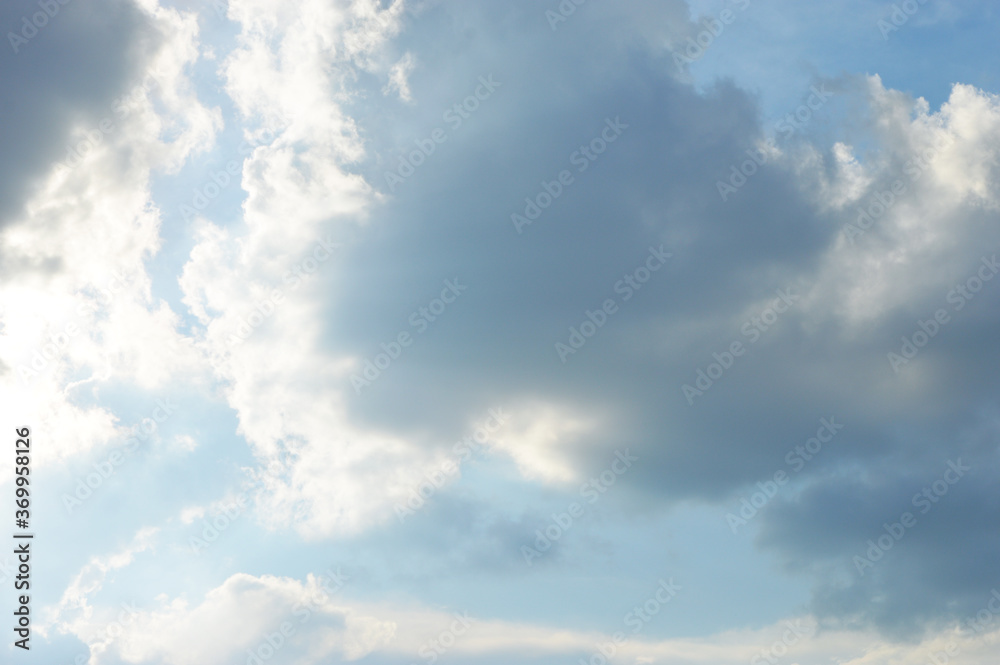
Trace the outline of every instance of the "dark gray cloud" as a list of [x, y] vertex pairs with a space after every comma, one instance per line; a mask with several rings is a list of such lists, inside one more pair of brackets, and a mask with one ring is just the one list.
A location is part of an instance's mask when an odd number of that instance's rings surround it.
[[[1000, 506], [993, 488], [998, 471], [995, 441], [953, 441], [944, 446], [937, 440], [937, 460], [927, 455], [918, 460], [901, 452], [880, 462], [869, 462], [865, 468], [847, 468], [817, 480], [794, 501], [783, 499], [765, 511], [760, 543], [779, 552], [790, 570], [814, 572], [818, 578], [812, 603], [819, 616], [834, 624], [874, 624], [895, 637], [913, 637], [926, 625], [942, 626], [974, 617], [989, 599], [989, 591], [1000, 579], [1000, 543], [996, 535], [1000, 519]], [[963, 476], [953, 469], [968, 467]]]

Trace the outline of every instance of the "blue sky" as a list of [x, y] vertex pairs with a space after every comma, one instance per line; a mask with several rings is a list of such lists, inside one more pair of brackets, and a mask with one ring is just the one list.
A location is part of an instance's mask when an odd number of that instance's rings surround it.
[[[984, 665], [996, 651], [997, 539], [996, 274], [1000, 100], [991, 59], [999, 33], [995, 7], [987, 2], [832, 3], [717, 1], [544, 2], [144, 0], [57, 4], [35, 32], [24, 28], [41, 6], [19, 0], [0, 9], [7, 36], [0, 215], [0, 373], [5, 429], [32, 428], [32, 650], [3, 645], [4, 660], [92, 665], [538, 663], [870, 665], [925, 662], [936, 654]], [[0, 491], [13, 494], [13, 461], [0, 459]], [[4, 612], [14, 610], [13, 579], [2, 567]]]

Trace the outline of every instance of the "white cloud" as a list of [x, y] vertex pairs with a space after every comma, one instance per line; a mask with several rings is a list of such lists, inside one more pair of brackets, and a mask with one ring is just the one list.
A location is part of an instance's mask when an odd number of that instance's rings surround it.
[[[92, 620], [75, 622], [66, 628], [91, 648], [91, 665], [108, 662], [111, 655], [130, 663], [160, 663], [164, 665], [198, 665], [246, 659], [246, 650], [268, 649], [268, 635], [279, 645], [271, 662], [311, 665], [335, 658], [354, 661], [382, 647], [394, 636], [394, 624], [342, 606], [337, 602], [331, 585], [311, 575], [304, 581], [266, 575], [258, 577], [242, 573], [233, 575], [206, 593], [200, 603], [193, 605], [182, 598], [161, 598], [162, 608], [154, 610], [139, 609], [115, 636], [109, 636], [104, 624]], [[107, 608], [98, 615], [108, 616], [112, 609]]]
[[512, 409], [502, 432], [496, 436], [495, 449], [507, 453], [513, 459], [524, 478], [549, 483], [567, 483], [578, 479], [575, 461], [580, 456], [573, 446], [585, 436], [594, 434], [600, 424], [596, 416], [576, 413], [569, 409], [543, 404], [536, 404], [519, 409]]
[[[0, 291], [4, 306], [0, 345], [0, 397], [8, 406], [1, 419], [4, 426], [31, 424], [52, 444], [39, 447], [34, 463], [41, 466], [87, 450], [125, 432], [107, 408], [77, 406], [79, 390], [96, 388], [113, 377], [146, 390], [158, 388], [180, 372], [190, 377], [203, 370], [194, 349], [177, 331], [179, 319], [164, 302], [154, 300], [144, 263], [160, 249], [160, 213], [150, 199], [149, 178], [153, 170], [175, 171], [190, 154], [209, 147], [221, 122], [218, 110], [207, 110], [195, 97], [184, 71], [197, 57], [197, 24], [194, 16], [162, 8], [150, 0], [141, 4], [162, 41], [150, 58], [147, 79], [113, 104], [90, 126], [75, 128], [69, 150], [82, 152], [69, 158], [71, 166], [53, 165], [36, 195], [27, 201], [22, 213], [0, 231], [0, 244], [7, 274]], [[9, 460], [2, 460], [0, 470], [8, 468]]]
[[[926, 102], [885, 88], [877, 76], [868, 77], [866, 94], [873, 113], [870, 128], [881, 147], [877, 158], [860, 164], [845, 145], [834, 147], [835, 175], [827, 180], [821, 159], [801, 170], [800, 186], [806, 187], [815, 182], [814, 196], [822, 209], [839, 209], [843, 231], [827, 252], [811, 293], [806, 298], [803, 308], [825, 318], [829, 314], [854, 326], [867, 326], [906, 303], [912, 303], [976, 266], [968, 263], [981, 243], [975, 213], [980, 210], [995, 210], [1000, 204], [996, 194], [1000, 173], [995, 157], [1000, 145], [1000, 98], [966, 85], [954, 85], [950, 98], [938, 112], [931, 113]], [[906, 187], [901, 194], [892, 194], [891, 185], [898, 180]], [[859, 210], [874, 211], [870, 220], [861, 218]]]
[[109, 574], [132, 564], [137, 555], [152, 549], [159, 528], [144, 528], [137, 532], [130, 543], [119, 551], [107, 556], [94, 556], [73, 579], [63, 593], [58, 605], [44, 610], [47, 620], [37, 629], [44, 638], [53, 627], [61, 634], [74, 634], [79, 637], [88, 636], [92, 639], [105, 639], [109, 613], [108, 608], [94, 607], [90, 598], [101, 590]]
[[412, 102], [412, 97], [408, 82], [408, 78], [417, 64], [412, 53], [406, 53], [390, 70], [389, 77], [389, 81], [383, 91], [387, 94], [394, 90], [403, 102]]

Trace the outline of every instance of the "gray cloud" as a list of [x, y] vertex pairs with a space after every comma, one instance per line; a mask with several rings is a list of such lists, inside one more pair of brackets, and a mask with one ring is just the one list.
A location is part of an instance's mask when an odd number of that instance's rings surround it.
[[0, 7], [0, 25], [5, 33], [34, 35], [24, 43], [16, 43], [17, 53], [7, 36], [0, 51], [0, 77], [4, 79], [3, 108], [4, 122], [0, 130], [0, 149], [6, 157], [0, 177], [0, 223], [9, 223], [54, 162], [65, 160], [73, 124], [95, 130], [101, 118], [110, 116], [114, 99], [125, 93], [131, 83], [139, 78], [145, 62], [161, 37], [152, 30], [150, 22], [131, 1], [116, 0], [103, 4], [100, 12], [94, 11], [86, 2], [52, 3], [60, 9], [34, 33], [24, 27], [23, 20], [41, 12], [38, 3], [27, 0], [15, 0]]
[[[622, 41], [619, 33], [582, 20], [550, 35], [526, 3], [502, 8], [433, 10], [415, 20], [412, 31], [427, 43], [439, 43], [460, 24], [468, 36], [456, 53], [423, 52], [410, 84], [416, 107], [384, 105], [369, 126], [398, 128], [389, 141], [370, 131], [371, 162], [358, 167], [385, 194], [383, 172], [442, 122], [442, 112], [473, 89], [479, 76], [492, 73], [503, 85], [372, 214], [369, 225], [349, 236], [346, 262], [331, 280], [326, 336], [332, 349], [366, 358], [409, 326], [407, 316], [433, 298], [445, 278], [459, 278], [469, 288], [369, 390], [349, 400], [356, 417], [407, 432], [429, 426], [446, 432], [459, 426], [452, 418], [507, 399], [547, 399], [614, 416], [613, 432], [583, 438], [572, 456], [579, 469], [596, 470], [609, 449], [629, 444], [644, 457], [628, 484], [665, 505], [683, 499], [725, 500], [784, 466], [783, 454], [810, 436], [819, 418], [834, 416], [848, 428], [798, 479], [809, 486], [801, 502], [766, 509], [764, 544], [819, 577], [815, 608], [833, 617], [856, 615], [900, 636], [923, 620], [960, 615], [998, 572], [988, 556], [968, 563], [959, 575], [942, 565], [968, 547], [994, 550], [988, 535], [997, 515], [974, 479], [913, 534], [899, 565], [838, 591], [824, 579], [830, 559], [848, 557], [915, 482], [954, 451], [965, 425], [995, 397], [993, 328], [999, 291], [985, 291], [924, 353], [934, 380], [917, 388], [891, 371], [885, 354], [943, 301], [950, 279], [959, 279], [999, 242], [991, 214], [970, 203], [946, 210], [958, 232], [935, 282], [924, 265], [914, 264], [912, 285], [861, 333], [838, 312], [845, 299], [824, 269], [855, 209], [831, 210], [807, 178], [841, 176], [831, 144], [817, 142], [820, 174], [796, 173], [792, 156], [815, 140], [808, 128], [729, 202], [720, 201], [714, 183], [763, 131], [754, 99], [722, 80], [702, 96], [678, 79], [669, 52]], [[880, 173], [891, 180], [915, 151], [901, 127], [880, 128], [865, 80], [845, 78], [837, 85], [872, 123], [863, 132], [894, 156]], [[752, 346], [740, 328], [744, 314], [788, 287], [819, 299], [789, 311]], [[564, 366], [553, 347], [608, 297], [617, 298], [621, 311]], [[749, 349], [706, 394], [690, 407], [680, 390], [736, 339]], [[675, 258], [626, 304], [612, 286], [661, 243]], [[520, 235], [509, 218], [565, 168], [576, 181]], [[630, 126], [584, 173], [575, 172], [569, 156], [616, 116]], [[499, 56], [500, 44], [514, 29], [529, 36]], [[893, 238], [889, 229], [877, 229], [866, 239], [875, 245]], [[864, 469], [870, 483], [860, 487], [844, 469]], [[883, 594], [886, 609], [862, 609]], [[833, 136], [836, 130], [817, 122], [817, 133]], [[866, 202], [883, 183], [869, 184]], [[509, 28], [487, 31], [487, 20]]]

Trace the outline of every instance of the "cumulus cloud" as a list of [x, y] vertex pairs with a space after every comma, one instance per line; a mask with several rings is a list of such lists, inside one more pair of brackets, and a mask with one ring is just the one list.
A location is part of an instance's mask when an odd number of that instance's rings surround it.
[[[304, 581], [265, 575], [259, 577], [241, 573], [230, 577], [206, 593], [201, 602], [193, 605], [183, 598], [160, 597], [161, 608], [153, 610], [126, 607], [126, 616], [114, 620], [116, 608], [98, 607], [71, 621], [61, 620], [59, 631], [72, 633], [90, 648], [90, 663], [124, 662], [129, 663], [155, 662], [173, 665], [184, 665], [207, 662], [243, 662], [247, 652], [263, 654], [267, 660], [277, 652], [276, 662], [311, 664], [333, 657], [354, 661], [382, 647], [394, 637], [395, 625], [338, 605], [333, 595], [344, 582], [340, 577], [335, 583], [330, 576], [310, 576]], [[115, 568], [131, 562], [131, 550], [114, 557]], [[84, 592], [93, 594], [99, 587], [90, 585]]]
[[[674, 70], [669, 45], [693, 28], [680, 23], [637, 53], [618, 40], [620, 27], [588, 43], [537, 39], [498, 63], [488, 59], [501, 43], [486, 27], [505, 11], [493, 6], [414, 14], [407, 24], [400, 4], [379, 13], [363, 2], [307, 14], [269, 9], [260, 3], [234, 3], [229, 14], [241, 26], [240, 45], [223, 66], [228, 91], [247, 120], [278, 130], [274, 142], [256, 149], [243, 163], [246, 234], [201, 220], [200, 239], [182, 276], [186, 302], [205, 328], [199, 344], [226, 382], [241, 428], [261, 462], [282, 458], [287, 474], [261, 497], [262, 514], [275, 525], [295, 515], [296, 528], [309, 537], [360, 532], [383, 522], [388, 509], [439, 460], [435, 440], [455, 438], [460, 423], [490, 403], [530, 404], [495, 443], [530, 483], [568, 486], [626, 442], [645, 460], [629, 484], [668, 506], [687, 499], [720, 501], [775, 469], [789, 445], [805, 438], [816, 419], [834, 414], [851, 428], [829, 455], [804, 471], [802, 483], [820, 483], [831, 470], [892, 459], [914, 447], [926, 455], [934, 443], [893, 434], [887, 419], [946, 417], [950, 405], [978, 403], [984, 397], [957, 389], [940, 352], [969, 357], [969, 349], [928, 349], [898, 378], [886, 358], [895, 340], [945, 303], [949, 283], [977, 269], [995, 208], [996, 98], [969, 85], [956, 85], [942, 108], [888, 87], [876, 76], [845, 77], [831, 83], [853, 116], [829, 115], [843, 127], [842, 139], [828, 143], [808, 129], [776, 142], [766, 161], [731, 200], [720, 201], [714, 183], [765, 134], [752, 98], [725, 80], [700, 94]], [[407, 28], [432, 41], [446, 35], [452, 19], [481, 30], [481, 38], [463, 45], [463, 59], [427, 51], [406, 77], [408, 94], [423, 101], [441, 87], [426, 72], [447, 72], [448, 93], [411, 109], [358, 101], [398, 83], [401, 69], [388, 40]], [[487, 71], [503, 84], [392, 192], [382, 174], [442, 123], [450, 104]], [[364, 392], [351, 391], [350, 376], [401, 330], [413, 334], [414, 344]], [[407, 320], [447, 277], [469, 283], [469, 293], [417, 335]], [[619, 308], [564, 368], [554, 346], [609, 297]], [[574, 179], [523, 235], [508, 220], [564, 168]], [[681, 390], [736, 340], [747, 352], [692, 405]], [[662, 245], [675, 254], [672, 263], [640, 286], [625, 287], [649, 247]], [[986, 315], [972, 309], [948, 330], [974, 336], [986, 354]], [[624, 124], [622, 138], [588, 158], [583, 151], [612, 119]], [[328, 231], [340, 246], [333, 258], [303, 263]], [[781, 293], [792, 306], [776, 322], [760, 316]], [[524, 127], [513, 150], [501, 128], [514, 118]], [[882, 198], [884, 211], [860, 229], [858, 218]], [[537, 103], [557, 72], [562, 96]], [[627, 62], [636, 75], [622, 80], [608, 67]], [[806, 535], [768, 541], [794, 551]], [[233, 331], [256, 321], [251, 337], [233, 343]], [[615, 27], [636, 20], [632, 8], [608, 20]], [[365, 88], [360, 70], [389, 77]], [[531, 31], [548, 31], [546, 22], [523, 19]], [[379, 131], [394, 122], [409, 140]], [[314, 264], [307, 281], [293, 269]], [[933, 584], [929, 560], [920, 577]], [[277, 290], [281, 304], [263, 304]]]
[[[763, 98], [734, 77], [695, 82], [730, 46], [788, 29], [800, 15], [737, 5], [740, 20], [715, 35], [703, 61], [678, 64], [675, 52], [704, 31], [707, 8], [686, 2], [574, 3], [229, 0], [224, 12], [135, 0], [106, 25], [72, 4], [1, 70], [25, 86], [0, 137], [10, 156], [0, 211], [0, 398], [10, 407], [0, 419], [9, 430], [27, 420], [47, 441], [34, 462], [55, 468], [124, 434], [121, 393], [189, 392], [225, 400], [195, 428], [170, 440], [202, 468], [268, 468], [244, 534], [226, 536], [265, 549], [286, 536], [307, 548], [370, 546], [417, 553], [402, 573], [366, 561], [364, 601], [322, 600], [279, 657], [290, 662], [411, 658], [451, 621], [455, 581], [428, 589], [425, 571], [484, 575], [477, 598], [527, 582], [518, 551], [553, 505], [563, 507], [622, 449], [639, 459], [596, 512], [552, 553], [545, 570], [569, 590], [584, 552], [619, 565], [639, 541], [675, 542], [648, 526], [664, 515], [732, 504], [789, 465], [787, 452], [807, 443], [822, 417], [844, 425], [752, 523], [755, 546], [811, 590], [793, 612], [820, 627], [792, 656], [800, 663], [907, 661], [960, 640], [963, 654], [984, 662], [995, 637], [960, 635], [955, 627], [982, 608], [997, 577], [996, 431], [995, 330], [1000, 98], [980, 85], [959, 81], [936, 104], [877, 74], [814, 75], [798, 96], [828, 87], [832, 97], [790, 134], [768, 119]], [[318, 578], [266, 574], [228, 558], [203, 589], [161, 597], [160, 609], [142, 608], [116, 636], [106, 629], [118, 609], [95, 602], [106, 577], [152, 549], [147, 532], [118, 556], [91, 560], [56, 603], [49, 627], [81, 639], [97, 662], [234, 663], [320, 589]], [[474, 659], [582, 657], [614, 632], [593, 627], [618, 595], [580, 624], [521, 616], [523, 601], [502, 600], [455, 648]], [[621, 648], [635, 662], [746, 662], [786, 629], [755, 614], [738, 627], [681, 638], [661, 627]], [[393, 512], [455, 455], [493, 408], [506, 414], [502, 426], [481, 439], [483, 458], [460, 460], [418, 519], [401, 525]], [[234, 489], [207, 484], [167, 511], [190, 528]], [[917, 498], [959, 457], [970, 470], [923, 510]], [[908, 30], [932, 30], [949, 13], [924, 13]], [[211, 206], [196, 203], [210, 179], [221, 193]], [[888, 533], [894, 544], [877, 559], [866, 552]], [[1, 16], [14, 22], [31, 7], [14, 2]], [[398, 585], [413, 598], [371, 599]], [[917, 523], [892, 536], [907, 510]], [[670, 254], [654, 271], [648, 257]]]
[[[77, 106], [85, 114], [64, 118], [58, 131], [51, 132], [62, 148], [51, 157], [36, 189], [19, 212], [8, 213], [0, 238], [7, 278], [3, 285], [2, 371], [0, 391], [11, 408], [2, 418], [27, 418], [54, 443], [41, 448], [35, 463], [44, 465], [87, 450], [125, 433], [115, 414], [102, 406], [81, 404], [79, 396], [111, 381], [129, 382], [143, 390], [156, 390], [181, 374], [195, 381], [202, 370], [190, 343], [178, 333], [179, 317], [165, 302], [152, 296], [150, 276], [144, 264], [161, 248], [159, 209], [150, 200], [149, 178], [155, 170], [174, 171], [189, 155], [211, 143], [220, 123], [218, 110], [212, 111], [200, 103], [186, 82], [184, 70], [196, 58], [197, 23], [193, 17], [147, 3], [124, 13], [150, 33], [132, 45], [120, 45], [139, 56], [148, 69], [138, 72], [108, 69], [99, 90], [107, 90], [102, 100]], [[75, 12], [69, 6], [50, 29], [62, 33]], [[99, 58], [90, 55], [89, 65], [99, 67]], [[104, 47], [112, 50], [118, 36]], [[106, 81], [119, 78], [110, 90]], [[111, 99], [110, 91], [125, 93]], [[122, 28], [127, 35], [139, 30]]]

